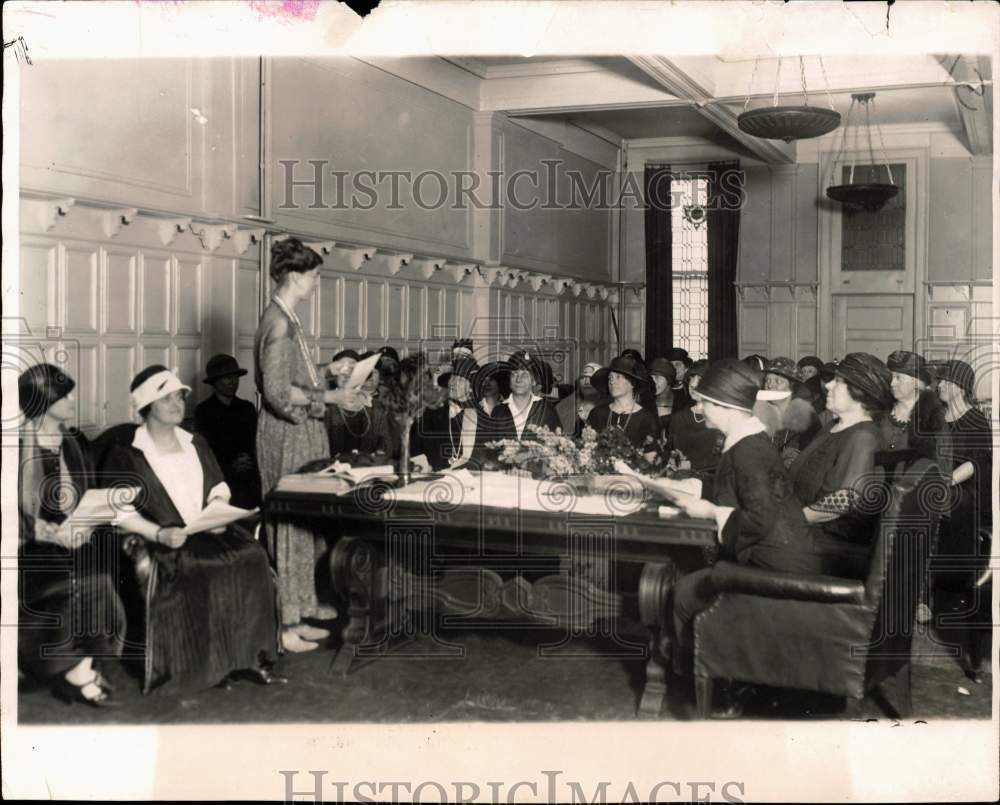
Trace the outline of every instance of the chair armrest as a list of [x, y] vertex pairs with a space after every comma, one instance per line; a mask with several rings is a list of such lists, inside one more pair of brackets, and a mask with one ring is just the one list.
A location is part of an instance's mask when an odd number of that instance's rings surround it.
[[717, 592], [735, 592], [773, 598], [830, 603], [842, 603], [863, 604], [865, 599], [865, 588], [861, 581], [830, 576], [816, 575], [805, 576], [741, 565], [729, 562], [719, 562], [713, 567], [712, 582]]

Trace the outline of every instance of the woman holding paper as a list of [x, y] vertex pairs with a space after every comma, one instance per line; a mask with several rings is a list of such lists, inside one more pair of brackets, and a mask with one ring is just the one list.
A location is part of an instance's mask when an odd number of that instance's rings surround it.
[[[694, 394], [696, 412], [704, 415], [707, 426], [719, 430], [725, 437], [722, 454], [714, 480], [711, 500], [701, 498], [700, 482], [691, 479], [683, 482], [644, 480], [646, 484], [676, 503], [688, 516], [715, 520], [723, 558], [761, 568], [800, 574], [819, 573], [822, 560], [813, 548], [813, 538], [780, 457], [761, 423], [751, 412], [764, 379], [761, 372], [736, 359], [724, 359], [710, 365]], [[678, 664], [687, 665], [692, 644], [691, 625], [694, 617], [715, 599], [711, 567], [683, 576], [675, 586], [673, 614]]]
[[[184, 415], [184, 397], [190, 389], [165, 367], [156, 365], [142, 370], [131, 383], [131, 398], [143, 421], [129, 446], [116, 446], [107, 461], [109, 469], [140, 488], [134, 510], [118, 518], [121, 530], [145, 537], [151, 562], [146, 599], [146, 649], [144, 690], [198, 690], [224, 682], [232, 673], [244, 672], [261, 684], [284, 681], [268, 671], [278, 652], [276, 590], [266, 552], [232, 517], [251, 513], [243, 510], [222, 511], [231, 494], [207, 441], [180, 428]], [[209, 532], [198, 526], [221, 524]]]
[[[295, 308], [312, 294], [319, 277], [320, 255], [293, 237], [274, 243], [271, 248], [270, 275], [277, 287], [255, 333], [255, 380], [261, 399], [257, 433], [257, 455], [264, 497], [271, 492], [283, 475], [297, 472], [303, 465], [328, 456], [329, 443], [324, 421], [328, 404], [337, 404], [344, 410], [357, 411], [364, 405], [364, 397], [355, 389], [324, 390]], [[267, 529], [266, 540], [277, 572], [281, 603], [282, 645], [287, 651], [300, 652], [318, 648], [314, 640], [329, 636], [327, 631], [302, 622], [303, 617], [334, 618], [337, 612], [318, 603], [314, 580], [316, 563], [326, 547], [322, 538], [305, 528], [285, 523]], [[333, 364], [328, 370], [336, 375], [339, 368]]]
[[79, 701], [98, 708], [113, 704], [107, 679], [93, 667], [93, 658], [117, 658], [121, 653], [126, 622], [124, 610], [110, 576], [100, 570], [91, 527], [71, 526], [68, 518], [95, 480], [87, 438], [69, 424], [75, 416], [74, 381], [56, 366], [39, 363], [19, 376], [19, 404], [25, 420], [19, 439], [19, 598], [21, 602], [18, 653], [20, 667], [27, 673], [50, 682], [54, 694], [68, 702]]

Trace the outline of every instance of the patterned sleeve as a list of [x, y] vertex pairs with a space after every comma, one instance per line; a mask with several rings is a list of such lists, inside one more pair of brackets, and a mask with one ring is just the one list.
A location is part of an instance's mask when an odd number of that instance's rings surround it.
[[295, 424], [302, 424], [311, 414], [306, 408], [292, 405], [290, 401], [291, 377], [291, 369], [296, 358], [294, 341], [289, 337], [288, 324], [284, 319], [277, 319], [261, 339], [259, 360], [261, 369], [263, 405], [275, 416]]

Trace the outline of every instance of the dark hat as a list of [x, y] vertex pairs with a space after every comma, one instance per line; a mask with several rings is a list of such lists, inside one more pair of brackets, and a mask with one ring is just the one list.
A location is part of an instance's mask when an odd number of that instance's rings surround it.
[[345, 358], [349, 358], [357, 361], [361, 361], [361, 355], [356, 350], [348, 348], [339, 351], [332, 358], [331, 363]]
[[891, 388], [891, 373], [886, 364], [871, 354], [860, 352], [854, 352], [847, 355], [835, 365], [834, 372], [836, 376], [840, 376], [844, 381], [878, 402], [881, 410], [887, 410], [893, 406], [893, 396]]
[[245, 369], [242, 369], [235, 358], [226, 354], [217, 354], [208, 361], [206, 366], [204, 382], [210, 384], [224, 377], [232, 375], [244, 376], [249, 372]]
[[701, 360], [694, 361], [685, 373], [685, 381], [689, 380], [689, 378], [696, 376], [700, 377], [704, 375], [710, 365], [710, 361], [706, 359], [699, 359]]
[[930, 376], [926, 362], [921, 355], [903, 350], [898, 350], [891, 353], [886, 362], [889, 371], [908, 375], [921, 380], [926, 383], [930, 384]]
[[[604, 399], [604, 395], [599, 390], [593, 386], [591, 382], [583, 383], [578, 381], [576, 388], [576, 393], [579, 400], [596, 403], [597, 404]], [[585, 378], [589, 381], [591, 378]]]
[[44, 363], [31, 366], [18, 377], [19, 405], [22, 412], [29, 419], [36, 419], [47, 411], [50, 407], [70, 393], [75, 386], [75, 382], [64, 370], [51, 364]]
[[785, 378], [795, 383], [800, 383], [802, 379], [798, 371], [798, 367], [794, 361], [787, 357], [777, 357], [768, 361], [765, 367], [765, 374], [774, 374]]
[[446, 387], [453, 375], [466, 378], [473, 383], [480, 368], [477, 362], [473, 359], [464, 355], [460, 355], [453, 361], [449, 370], [443, 373], [438, 377], [437, 382], [439, 386]]
[[671, 361], [684, 361], [690, 358], [688, 351], [682, 348], [673, 347], [666, 352], [666, 360]]
[[544, 380], [544, 375], [545, 371], [543, 361], [538, 357], [526, 351], [519, 351], [510, 356], [507, 362], [512, 373], [519, 370], [525, 370], [531, 373], [534, 379], [541, 384]]
[[760, 370], [762, 372], [764, 371], [767, 363], [767, 359], [765, 356], [758, 354], [753, 354], [742, 358], [743, 362], [750, 366]]
[[475, 396], [479, 399], [483, 397], [486, 382], [493, 378], [497, 382], [501, 396], [507, 396], [509, 392], [509, 385], [510, 365], [505, 361], [494, 361], [481, 366], [476, 375], [473, 384]]
[[736, 359], [722, 359], [711, 364], [694, 393], [699, 398], [704, 398], [716, 404], [751, 412], [763, 383], [763, 374], [758, 370], [747, 363]]
[[953, 359], [941, 363], [937, 368], [937, 379], [946, 380], [953, 383], [961, 388], [970, 396], [974, 395], [974, 390], [976, 382], [975, 370], [967, 363], [961, 360]]
[[803, 357], [798, 360], [797, 365], [800, 369], [806, 366], [810, 366], [814, 368], [819, 372], [822, 372], [824, 364], [822, 360], [818, 357], [813, 355], [809, 355]]
[[676, 380], [676, 370], [669, 358], [656, 358], [648, 365], [648, 370], [651, 375], [655, 374], [663, 376], [667, 381], [668, 385], [673, 385]]
[[454, 340], [451, 349], [453, 353], [456, 350], [467, 350], [470, 355], [474, 353], [474, 344], [472, 339], [468, 338], [461, 339]]
[[384, 345], [375, 350], [384, 357], [390, 358], [398, 363], [400, 359], [398, 352], [395, 348], [390, 345]]
[[627, 348], [622, 352], [620, 357], [628, 357], [633, 359], [640, 363], [645, 363], [642, 354], [637, 350], [633, 348]]
[[614, 372], [628, 377], [641, 387], [653, 388], [652, 379], [644, 364], [630, 357], [621, 356], [612, 360], [610, 366], [597, 371], [591, 378], [591, 384], [601, 393], [606, 396], [610, 394], [608, 384], [609, 374]]
[[826, 383], [833, 379], [836, 373], [837, 361], [824, 363], [820, 371], [820, 375], [822, 382]]

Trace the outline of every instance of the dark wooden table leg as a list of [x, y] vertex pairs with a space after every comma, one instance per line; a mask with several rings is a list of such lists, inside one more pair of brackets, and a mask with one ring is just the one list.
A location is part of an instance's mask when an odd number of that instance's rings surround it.
[[385, 597], [377, 587], [382, 562], [379, 550], [370, 543], [360, 539], [345, 537], [336, 542], [330, 558], [330, 567], [334, 590], [344, 599], [348, 601], [349, 622], [343, 632], [343, 644], [332, 664], [332, 670], [346, 676], [359, 645], [374, 642], [379, 625], [384, 622]]
[[638, 598], [640, 619], [650, 632], [649, 648], [650, 654], [646, 668], [646, 679], [638, 709], [637, 715], [642, 718], [659, 718], [667, 695], [667, 677], [670, 668], [671, 656], [670, 625], [665, 621], [667, 612], [667, 597], [676, 577], [676, 569], [670, 561], [663, 563], [648, 563], [644, 565], [640, 577]]

